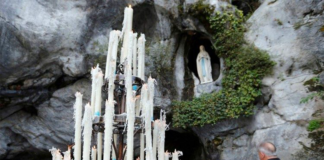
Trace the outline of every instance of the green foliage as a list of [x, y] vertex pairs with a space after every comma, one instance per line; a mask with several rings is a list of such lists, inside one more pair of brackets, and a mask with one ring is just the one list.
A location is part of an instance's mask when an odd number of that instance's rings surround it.
[[321, 92], [315, 92], [310, 94], [306, 97], [303, 97], [300, 102], [302, 105], [302, 103], [306, 103], [310, 101], [311, 100], [312, 100], [317, 97], [323, 98], [324, 96], [324, 91], [319, 91]]
[[246, 30], [244, 26], [245, 19], [243, 15], [243, 12], [239, 10], [235, 10], [234, 14], [232, 10], [228, 11], [224, 10], [223, 13], [217, 12], [213, 16], [209, 17], [210, 27], [213, 31], [213, 35], [214, 47], [218, 55], [222, 57], [233, 56], [237, 55], [234, 52], [239, 48], [245, 43], [244, 36], [244, 31]]
[[200, 20], [208, 20], [208, 17], [213, 14], [213, 13], [215, 9], [215, 7], [211, 5], [202, 3], [204, 2], [203, 0], [199, 0], [198, 2], [194, 4], [189, 7], [188, 8], [187, 14], [188, 12], [188, 14], [193, 16], [199, 19]]
[[283, 22], [279, 19], [275, 19], [275, 21], [276, 21], [278, 25], [283, 25]]
[[301, 103], [308, 103], [309, 101], [314, 99], [315, 98], [319, 98], [324, 99], [324, 89], [323, 84], [322, 86], [319, 82], [319, 77], [317, 76], [309, 80], [304, 83], [304, 85], [308, 87], [308, 90], [312, 91], [316, 91], [312, 93], [307, 96], [302, 98], [300, 102]]
[[206, 29], [210, 32], [213, 31], [210, 28], [209, 19], [210, 15], [212, 15], [214, 13], [215, 7], [211, 5], [207, 4], [206, 3], [205, 5], [203, 0], [200, 0], [196, 3], [188, 6], [186, 11], [185, 12], [181, 6], [182, 9], [180, 11], [181, 14], [187, 13], [187, 14], [192, 16], [196, 18], [203, 24]]
[[269, 55], [265, 52], [258, 49], [253, 46], [245, 45], [244, 36], [245, 27], [244, 26], [245, 19], [242, 12], [238, 10], [233, 11], [223, 10], [223, 13], [218, 12], [213, 15], [209, 15], [208, 19], [213, 35], [213, 44], [217, 55], [224, 58], [226, 66], [225, 72], [225, 76], [222, 81], [223, 89], [217, 93], [205, 94], [198, 98], [195, 98], [191, 101], [177, 101], [173, 103], [173, 121], [174, 125], [179, 127], [194, 126], [202, 126], [206, 124], [214, 124], [218, 121], [233, 118], [237, 118], [241, 116], [249, 116], [254, 114], [254, 103], [256, 98], [261, 95], [261, 79], [266, 75], [270, 73], [275, 63], [271, 61]]
[[309, 131], [313, 131], [321, 127], [321, 121], [317, 120], [311, 120], [310, 122], [309, 120], [309, 125], [307, 129]]

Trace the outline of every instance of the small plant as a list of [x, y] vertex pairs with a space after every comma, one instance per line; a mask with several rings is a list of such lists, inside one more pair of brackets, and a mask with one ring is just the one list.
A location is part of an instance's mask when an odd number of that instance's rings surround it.
[[313, 131], [320, 128], [321, 126], [321, 121], [317, 120], [311, 120], [310, 122], [309, 120], [309, 125], [307, 129], [309, 131]]
[[276, 21], [278, 25], [283, 25], [282, 21], [279, 19], [275, 19], [275, 21]]
[[311, 79], [305, 82], [304, 85], [308, 87], [309, 90], [314, 91], [314, 92], [305, 97], [301, 98], [301, 99], [300, 103], [303, 104], [301, 103], [306, 103], [315, 98], [319, 98], [324, 99], [324, 86], [319, 83], [319, 78], [320, 77], [316, 76]]

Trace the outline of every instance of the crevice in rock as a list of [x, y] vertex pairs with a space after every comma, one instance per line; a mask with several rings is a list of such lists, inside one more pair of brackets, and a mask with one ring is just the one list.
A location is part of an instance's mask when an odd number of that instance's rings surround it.
[[252, 13], [261, 5], [259, 1], [255, 0], [232, 0], [232, 5], [233, 5], [237, 6], [237, 8], [243, 11], [244, 15], [246, 15], [250, 13]]
[[133, 28], [134, 32], [140, 33], [144, 33], [147, 40], [148, 39], [155, 36], [154, 35], [154, 34], [156, 26], [158, 22], [158, 20], [157, 11], [156, 11], [154, 6], [150, 3], [142, 3], [137, 5], [132, 9], [134, 9], [133, 22], [137, 22], [135, 23], [133, 23]]
[[199, 160], [204, 159], [205, 155], [203, 146], [198, 137], [192, 133], [188, 132], [180, 132], [173, 130], [168, 130], [170, 131], [166, 131], [165, 148], [170, 150], [169, 151], [169, 152], [173, 152], [175, 148], [176, 149], [183, 152], [185, 154], [178, 159], [185, 160]]

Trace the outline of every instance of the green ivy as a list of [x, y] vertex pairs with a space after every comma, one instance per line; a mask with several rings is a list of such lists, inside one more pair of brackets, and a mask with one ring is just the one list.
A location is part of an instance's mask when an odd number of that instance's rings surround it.
[[[204, 94], [198, 98], [195, 98], [191, 101], [177, 101], [173, 102], [173, 124], [177, 127], [198, 126], [202, 126], [206, 124], [214, 124], [221, 120], [236, 118], [253, 115], [255, 106], [254, 103], [256, 98], [261, 95], [261, 79], [266, 75], [270, 73], [275, 63], [271, 61], [269, 55], [265, 52], [258, 49], [250, 45], [246, 45], [244, 38], [244, 33], [246, 29], [244, 25], [245, 20], [242, 11], [226, 7], [222, 12], [218, 12], [214, 14], [210, 14], [206, 19], [208, 20], [210, 29], [212, 30], [213, 38], [213, 45], [217, 55], [225, 59], [225, 76], [222, 81], [223, 89], [216, 93]], [[200, 8], [201, 11], [205, 11], [209, 9]], [[199, 8], [194, 5], [192, 8]]]
[[311, 120], [310, 122], [309, 120], [309, 125], [307, 129], [309, 131], [313, 131], [321, 127], [321, 121], [317, 120]]

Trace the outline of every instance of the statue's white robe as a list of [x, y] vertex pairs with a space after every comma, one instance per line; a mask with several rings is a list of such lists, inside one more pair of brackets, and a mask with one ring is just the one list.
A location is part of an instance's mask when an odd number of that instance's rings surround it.
[[196, 60], [197, 66], [197, 70], [199, 78], [201, 82], [201, 84], [204, 83], [212, 82], [213, 81], [212, 77], [212, 73], [211, 62], [209, 54], [203, 49], [200, 49], [200, 53], [199, 53], [197, 58]]

